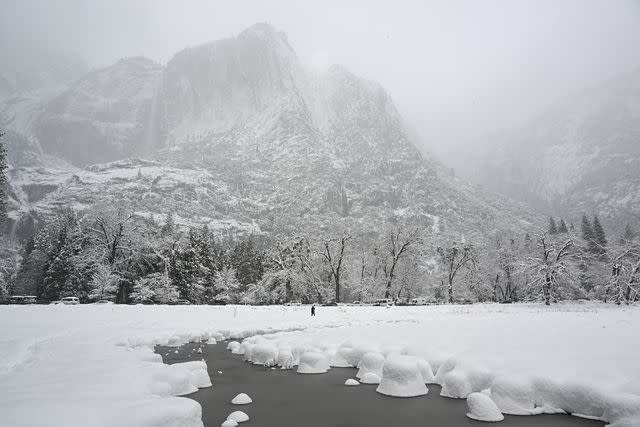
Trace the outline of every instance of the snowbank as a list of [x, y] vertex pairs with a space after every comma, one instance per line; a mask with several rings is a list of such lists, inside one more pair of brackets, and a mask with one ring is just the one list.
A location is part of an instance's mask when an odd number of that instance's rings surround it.
[[306, 310], [282, 307], [206, 306], [0, 306], [0, 412], [6, 425], [44, 426], [64, 422], [64, 426], [202, 426], [200, 406], [194, 401], [176, 396], [210, 385], [203, 362], [165, 366], [153, 352], [154, 345], [180, 345], [191, 340], [205, 346], [229, 338], [243, 343], [228, 344], [230, 351], [244, 350], [244, 357], [255, 362], [274, 363], [290, 369], [298, 364], [301, 371], [324, 372], [332, 365], [369, 369], [369, 361], [362, 360], [369, 352], [385, 356], [380, 389], [400, 396], [426, 392], [425, 382], [442, 384], [444, 395], [462, 398], [490, 389], [490, 398], [501, 413], [523, 414], [564, 411], [607, 420], [615, 427], [640, 426], [640, 370], [636, 369], [640, 347], [636, 330], [640, 322], [640, 308], [593, 304], [540, 306], [515, 304], [507, 306], [497, 305], [415, 307], [337, 307], [310, 319]]

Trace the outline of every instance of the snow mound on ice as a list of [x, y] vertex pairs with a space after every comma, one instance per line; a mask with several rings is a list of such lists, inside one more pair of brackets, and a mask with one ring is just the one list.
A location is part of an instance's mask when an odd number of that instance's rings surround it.
[[239, 423], [234, 420], [225, 420], [221, 425], [221, 427], [237, 427]]
[[252, 351], [255, 346], [256, 345], [251, 342], [246, 341], [248, 340], [244, 340], [241, 344], [240, 349], [240, 353], [237, 353], [244, 355], [243, 360], [246, 361], [251, 361], [252, 355]]
[[[480, 366], [475, 366], [466, 362], [464, 369], [460, 364], [442, 376], [442, 380], [440, 384], [442, 385], [441, 396], [455, 398], [465, 398], [470, 394], [474, 392], [479, 392], [490, 387], [493, 378], [491, 373], [487, 370]], [[441, 374], [439, 369], [438, 374]]]
[[362, 344], [356, 344], [352, 347], [351, 351], [345, 354], [346, 360], [351, 366], [359, 368], [360, 366], [360, 362], [363, 356], [368, 353], [373, 353], [377, 352], [377, 348], [367, 343]]
[[252, 403], [252, 399], [248, 395], [244, 393], [241, 393], [232, 399], [231, 403], [237, 405], [245, 405], [250, 404]]
[[540, 408], [535, 409], [535, 391], [531, 382], [515, 378], [511, 376], [501, 376], [495, 378], [491, 386], [491, 398], [503, 414], [516, 415], [533, 415], [541, 412]]
[[227, 350], [231, 350], [233, 354], [238, 354], [238, 352], [240, 348], [240, 343], [239, 343], [236, 341], [230, 341], [227, 346]]
[[300, 361], [297, 372], [303, 374], [310, 374], [323, 373], [327, 372], [330, 368], [328, 359], [325, 354], [318, 352], [306, 352], [300, 357]]
[[491, 398], [483, 393], [471, 393], [467, 398], [467, 404], [469, 412], [467, 413], [467, 417], [478, 421], [491, 422], [496, 422], [504, 420], [504, 417], [496, 405], [491, 399]]
[[382, 376], [382, 369], [385, 361], [385, 357], [380, 353], [375, 353], [371, 352], [365, 354], [360, 361], [360, 366], [355, 378], [361, 378], [368, 373], [372, 373], [380, 377]]
[[330, 362], [330, 366], [335, 367], [344, 368], [355, 367], [349, 363], [350, 354], [354, 350], [350, 347], [346, 347], [341, 346], [337, 350], [332, 356]]
[[227, 420], [231, 420], [235, 421], [239, 423], [245, 422], [249, 420], [249, 416], [245, 413], [241, 411], [236, 411], [232, 413], [227, 417]]
[[293, 355], [290, 348], [280, 348], [278, 352], [277, 365], [284, 369], [293, 369], [295, 363]]
[[356, 380], [354, 379], [347, 379], [344, 384], [346, 386], [357, 386], [361, 384]]
[[397, 397], [410, 397], [426, 395], [428, 391], [418, 365], [416, 358], [409, 356], [400, 356], [394, 355], [387, 359], [383, 366], [383, 374], [381, 382], [376, 391], [382, 394]]
[[251, 361], [253, 364], [260, 365], [271, 366], [275, 365], [279, 354], [278, 349], [273, 343], [267, 342], [263, 342], [252, 347], [250, 354]]
[[169, 395], [180, 396], [192, 393], [199, 389], [212, 386], [207, 370], [206, 363], [201, 361], [195, 361], [168, 365], [159, 365], [154, 366], [153, 380], [150, 386], [151, 392], [156, 395], [164, 396]]
[[367, 372], [369, 373], [364, 374], [360, 380], [361, 383], [366, 384], [380, 384], [381, 382], [381, 377], [378, 375], [372, 372]]

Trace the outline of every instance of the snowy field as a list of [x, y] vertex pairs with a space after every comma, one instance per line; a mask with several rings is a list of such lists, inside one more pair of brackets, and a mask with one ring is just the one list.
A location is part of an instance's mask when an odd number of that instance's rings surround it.
[[[177, 397], [211, 385], [201, 362], [165, 366], [153, 351], [154, 344], [177, 345], [191, 340], [228, 338], [242, 343], [234, 350], [255, 363], [278, 364], [308, 372], [321, 371], [329, 367], [362, 364], [359, 377], [381, 382], [379, 391], [394, 395], [424, 394], [430, 382], [443, 385], [442, 394], [463, 399], [472, 393], [484, 391], [503, 413], [524, 414], [564, 411], [605, 420], [619, 427], [640, 426], [640, 307], [620, 307], [597, 304], [544, 305], [491, 305], [412, 307], [319, 307], [316, 318], [309, 317], [308, 307], [118, 306], [0, 306], [0, 412], [3, 426], [116, 426], [200, 426], [200, 406], [190, 399]], [[485, 400], [476, 394], [471, 399], [475, 405], [485, 406]]]

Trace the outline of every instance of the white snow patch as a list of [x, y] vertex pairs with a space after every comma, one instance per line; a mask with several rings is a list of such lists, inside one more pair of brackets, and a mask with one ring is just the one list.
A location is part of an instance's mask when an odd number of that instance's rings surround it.
[[498, 422], [504, 420], [504, 417], [496, 405], [491, 399], [490, 397], [482, 393], [472, 393], [467, 398], [467, 404], [469, 412], [467, 413], [467, 417], [478, 421], [491, 422]]
[[237, 405], [245, 405], [250, 404], [253, 402], [249, 395], [248, 395], [244, 393], [240, 393], [232, 399], [231, 403]]

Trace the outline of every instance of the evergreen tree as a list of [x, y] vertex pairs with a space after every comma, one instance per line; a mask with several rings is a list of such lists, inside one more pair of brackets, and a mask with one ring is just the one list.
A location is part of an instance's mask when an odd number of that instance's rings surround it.
[[548, 230], [549, 234], [550, 234], [554, 235], [558, 233], [558, 229], [557, 226], [555, 219], [552, 217], [550, 217], [549, 224], [549, 228]]
[[607, 249], [605, 249], [608, 243], [606, 237], [605, 232], [596, 214], [593, 221], [593, 227], [594, 239], [597, 244], [597, 249], [599, 253], [603, 253]]
[[0, 225], [3, 224], [7, 217], [7, 193], [8, 179], [6, 175], [7, 163], [7, 152], [4, 144], [2, 140], [3, 133], [0, 132]]
[[581, 228], [582, 236], [583, 240], [587, 243], [587, 249], [591, 252], [596, 252], [597, 246], [595, 242], [595, 236], [593, 228], [590, 221], [586, 215], [583, 215], [582, 219]]
[[165, 222], [162, 227], [161, 230], [161, 236], [165, 237], [173, 235], [175, 231], [175, 223], [173, 215], [173, 213], [169, 213], [166, 217]]
[[569, 231], [565, 222], [564, 219], [561, 219], [560, 222], [558, 229], [558, 233], [565, 234], [569, 232]]
[[632, 228], [630, 224], [626, 224], [625, 231], [623, 235], [623, 240], [628, 243], [630, 243], [634, 241], [636, 236], [635, 232]]

